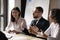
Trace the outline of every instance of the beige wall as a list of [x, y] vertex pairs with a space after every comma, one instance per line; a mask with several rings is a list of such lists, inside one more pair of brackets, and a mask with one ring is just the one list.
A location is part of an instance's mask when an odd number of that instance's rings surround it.
[[55, 8], [60, 8], [60, 0], [50, 0], [50, 9]]

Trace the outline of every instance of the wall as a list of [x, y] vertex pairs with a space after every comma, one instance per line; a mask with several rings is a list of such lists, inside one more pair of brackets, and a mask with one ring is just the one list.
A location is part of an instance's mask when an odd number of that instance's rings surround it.
[[50, 9], [55, 8], [60, 8], [60, 0], [50, 0]]
[[21, 0], [15, 0], [15, 7], [19, 7], [21, 11]]
[[[0, 13], [1, 11], [0, 16], [0, 30], [2, 31], [4, 28], [4, 19], [3, 15], [4, 11], [3, 13], [4, 8], [3, 10], [4, 5], [3, 4], [3, 0], [0, 0], [0, 4], [1, 2], [0, 6], [1, 4], [0, 8], [1, 6]], [[2, 16], [1, 17], [1, 15], [2, 15]]]
[[11, 15], [11, 11], [13, 7], [14, 9], [15, 4], [15, 0], [8, 0], [8, 24], [10, 23]]

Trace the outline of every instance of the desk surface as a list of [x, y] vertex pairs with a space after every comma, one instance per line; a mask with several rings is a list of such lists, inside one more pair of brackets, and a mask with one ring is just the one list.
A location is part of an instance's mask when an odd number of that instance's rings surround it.
[[5, 33], [7, 37], [9, 36], [13, 36], [8, 40], [45, 40], [43, 39], [34, 37], [23, 34], [9, 34], [5, 32], [3, 33]]
[[29, 35], [20, 34], [16, 34], [18, 35], [14, 35], [10, 40], [44, 40], [39, 38], [28, 36]]

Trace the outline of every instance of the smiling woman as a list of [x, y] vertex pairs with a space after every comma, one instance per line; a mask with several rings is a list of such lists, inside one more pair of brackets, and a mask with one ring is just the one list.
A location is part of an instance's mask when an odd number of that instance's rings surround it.
[[9, 24], [6, 28], [6, 31], [9, 33], [16, 33], [17, 34], [22, 33], [25, 28], [27, 28], [26, 24], [25, 19], [22, 18], [20, 14], [21, 14], [20, 9], [18, 7], [14, 7], [11, 12], [11, 19]]

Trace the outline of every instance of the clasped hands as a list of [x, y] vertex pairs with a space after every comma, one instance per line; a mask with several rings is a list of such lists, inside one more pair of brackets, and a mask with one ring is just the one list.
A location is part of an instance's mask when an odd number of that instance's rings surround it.
[[31, 26], [29, 30], [29, 33], [31, 33], [35, 35], [36, 35], [39, 29], [37, 29], [39, 28], [35, 26]]
[[9, 30], [8, 33], [14, 33], [18, 34], [21, 33], [15, 30]]
[[[35, 35], [37, 35], [39, 31], [39, 28], [36, 26], [31, 26], [29, 30], [29, 33], [31, 33]], [[46, 38], [49, 37], [45, 34], [44, 33], [41, 29], [40, 31], [42, 32], [42, 38]]]

